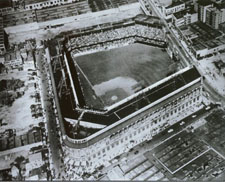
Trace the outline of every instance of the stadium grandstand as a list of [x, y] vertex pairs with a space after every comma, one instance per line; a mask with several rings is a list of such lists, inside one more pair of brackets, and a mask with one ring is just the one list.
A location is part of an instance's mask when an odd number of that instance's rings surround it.
[[75, 34], [69, 37], [68, 36], [68, 41], [66, 44], [67, 49], [72, 50], [72, 54], [73, 56], [80, 53], [85, 52], [97, 49], [99, 52], [99, 44], [103, 50], [111, 44], [123, 44], [127, 42], [131, 43], [138, 42], [146, 43], [150, 45], [153, 45], [161, 47], [165, 47], [166, 45], [164, 39], [164, 35], [162, 29], [162, 25], [159, 19], [155, 17], [144, 17], [141, 15], [132, 19], [128, 19], [121, 22], [114, 22], [107, 24], [98, 25], [93, 27], [89, 27], [84, 30], [80, 30]]

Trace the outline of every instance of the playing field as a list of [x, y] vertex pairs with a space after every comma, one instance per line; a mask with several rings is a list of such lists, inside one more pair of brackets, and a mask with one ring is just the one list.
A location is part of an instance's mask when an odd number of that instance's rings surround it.
[[[136, 43], [125, 47], [108, 50], [82, 56], [76, 57], [76, 61], [78, 64], [78, 71], [80, 74], [80, 79], [83, 90], [87, 104], [92, 107], [104, 107], [109, 106], [135, 93], [164, 78], [169, 74], [177, 70], [177, 66], [170, 58], [166, 51], [159, 48], [154, 47]], [[101, 106], [100, 101], [102, 104]]]

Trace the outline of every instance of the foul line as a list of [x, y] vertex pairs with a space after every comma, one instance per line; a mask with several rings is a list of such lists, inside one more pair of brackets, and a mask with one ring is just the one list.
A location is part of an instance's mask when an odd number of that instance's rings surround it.
[[91, 87], [91, 88], [93, 91], [96, 97], [100, 99], [103, 105], [104, 105], [104, 101], [102, 99], [100, 95], [99, 97], [96, 93], [94, 89], [94, 87], [89, 80], [85, 74], [76, 61], [75, 59], [75, 62], [74, 60], [75, 64], [80, 71], [83, 75]]
[[[77, 63], [74, 64], [79, 68], [80, 71], [88, 82], [93, 89], [93, 86], [87, 77], [84, 73], [83, 71]], [[76, 61], [75, 60], [75, 62], [76, 62]]]

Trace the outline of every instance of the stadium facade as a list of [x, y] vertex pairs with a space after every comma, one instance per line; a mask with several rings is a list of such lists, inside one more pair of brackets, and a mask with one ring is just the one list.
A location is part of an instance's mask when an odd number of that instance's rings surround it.
[[[91, 170], [96, 167], [101, 165], [119, 155], [129, 150], [135, 146], [147, 140], [151, 140], [154, 136], [180, 121], [186, 117], [196, 112], [204, 107], [203, 100], [203, 79], [195, 67], [187, 67], [153, 84], [119, 104], [109, 110], [94, 110], [85, 107], [84, 97], [79, 81], [79, 76], [76, 71], [76, 67], [71, 55], [71, 45], [63, 50], [59, 56], [52, 56], [54, 51], [47, 48], [50, 53], [47, 57], [50, 64], [50, 69], [57, 109], [60, 117], [59, 118], [65, 154], [70, 160], [74, 160], [79, 165], [84, 166], [87, 171]], [[89, 123], [105, 125], [104, 128], [84, 137], [75, 137], [73, 127], [64, 120], [69, 117], [78, 123], [78, 120]], [[162, 41], [153, 40], [154, 44], [158, 41], [162, 45]], [[156, 26], [157, 30], [160, 27]], [[68, 107], [62, 107], [66, 105]]]

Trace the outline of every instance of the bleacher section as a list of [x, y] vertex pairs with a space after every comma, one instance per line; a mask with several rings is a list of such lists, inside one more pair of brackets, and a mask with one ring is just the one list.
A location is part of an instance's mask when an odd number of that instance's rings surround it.
[[72, 54], [74, 55], [78, 53], [82, 53], [91, 50], [97, 50], [102, 47], [104, 49], [111, 45], [117, 45], [126, 43], [130, 43], [139, 42], [157, 46], [162, 47], [166, 46], [164, 39], [164, 35], [162, 29], [162, 25], [160, 21], [157, 17], [147, 16], [141, 16], [139, 15], [134, 18], [125, 20], [119, 22], [115, 22], [103, 24], [91, 27], [87, 27], [84, 29], [74, 30], [71, 36], [69, 36], [65, 45], [69, 50], [73, 50]]
[[94, 44], [103, 43], [107, 41], [111, 41], [117, 39], [121, 39], [127, 37], [137, 36], [151, 39], [161, 40], [162, 42], [163, 33], [161, 29], [158, 29], [150, 27], [143, 25], [135, 24], [137, 25], [123, 27], [112, 29], [114, 30], [103, 29], [100, 31], [95, 32], [91, 32], [90, 34], [85, 35], [81, 35], [70, 40], [71, 49], [77, 49], [81, 50], [82, 47], [89, 47]]

